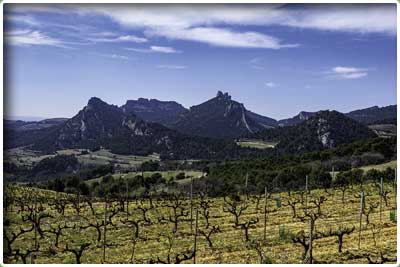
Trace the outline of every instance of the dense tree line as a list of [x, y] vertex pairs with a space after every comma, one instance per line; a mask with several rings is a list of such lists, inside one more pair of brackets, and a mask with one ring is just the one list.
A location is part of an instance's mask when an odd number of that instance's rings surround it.
[[85, 180], [100, 177], [113, 172], [114, 170], [114, 166], [110, 164], [102, 165], [86, 165], [79, 163], [78, 159], [73, 155], [58, 155], [42, 159], [30, 168], [23, 166], [19, 166], [14, 163], [5, 161], [4, 164], [4, 172], [10, 175], [8, 179], [14, 181], [38, 181], [49, 180], [59, 178], [77, 177], [81, 180]]
[[363, 140], [376, 137], [376, 134], [366, 126], [336, 111], [320, 111], [313, 117], [295, 126], [280, 127], [269, 129], [249, 135], [248, 137], [261, 140], [278, 142], [276, 149], [282, 153], [301, 153], [313, 151], [319, 151], [325, 148], [331, 148], [339, 145], [353, 142], [359, 140]]
[[[236, 172], [234, 169], [222, 169], [212, 171], [210, 175], [206, 177], [200, 178], [199, 184], [206, 188], [207, 192], [210, 196], [223, 196], [227, 194], [239, 192], [246, 192], [255, 194], [263, 192], [265, 188], [273, 192], [284, 192], [301, 191], [305, 189], [306, 181], [306, 176], [308, 179], [308, 189], [313, 189], [322, 188], [326, 189], [334, 187], [343, 187], [371, 182], [379, 183], [380, 179], [384, 177], [386, 182], [394, 182], [395, 170], [389, 167], [382, 171], [372, 169], [366, 172], [361, 169], [353, 169], [333, 174], [322, 165], [313, 166], [307, 165], [298, 165], [291, 167], [286, 167], [282, 169], [268, 170], [251, 170], [244, 174]], [[247, 178], [247, 188], [245, 186]]]

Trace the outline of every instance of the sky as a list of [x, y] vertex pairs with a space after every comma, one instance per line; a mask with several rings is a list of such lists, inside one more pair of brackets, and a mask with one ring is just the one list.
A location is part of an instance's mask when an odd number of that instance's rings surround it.
[[381, 106], [396, 104], [396, 4], [304, 4], [250, 4], [238, 5], [228, 4], [166, 5], [154, 4], [62, 5], [4, 4], [4, 29], [5, 107], [5, 116], [72, 117], [86, 105], [90, 97], [96, 96], [111, 104], [122, 105], [129, 99], [148, 98], [176, 101], [186, 107], [199, 104], [215, 96], [218, 90], [229, 93], [234, 100], [244, 104], [248, 110], [277, 119], [292, 117], [301, 111], [313, 111], [328, 109], [344, 112], [376, 105]]

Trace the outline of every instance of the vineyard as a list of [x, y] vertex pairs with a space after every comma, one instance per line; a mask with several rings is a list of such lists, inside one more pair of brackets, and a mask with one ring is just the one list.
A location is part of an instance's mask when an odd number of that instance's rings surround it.
[[286, 192], [265, 192], [261, 194], [250, 194], [244, 191], [240, 194], [212, 198], [200, 191], [192, 190], [171, 194], [146, 195], [139, 198], [132, 198], [121, 189], [118, 195], [97, 198], [61, 193], [33, 188], [9, 185], [5, 187], [4, 216], [4, 262], [9, 263], [286, 263], [396, 263], [396, 207], [395, 182], [383, 182], [332, 188]]

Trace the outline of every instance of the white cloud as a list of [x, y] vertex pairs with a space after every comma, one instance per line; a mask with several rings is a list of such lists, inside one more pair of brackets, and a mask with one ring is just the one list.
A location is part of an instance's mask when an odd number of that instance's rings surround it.
[[387, 5], [381, 4], [347, 5], [329, 5], [323, 4], [321, 5], [317, 5], [302, 10], [291, 12], [284, 18], [280, 24], [293, 27], [333, 31], [351, 32], [355, 32], [364, 34], [369, 33], [381, 33], [395, 35], [396, 33], [396, 6], [392, 4]]
[[22, 23], [31, 26], [39, 26], [42, 24], [33, 17], [28, 15], [22, 15], [12, 14], [14, 15], [9, 15], [5, 16], [5, 20], [8, 21], [13, 21], [18, 23]]
[[281, 44], [279, 39], [271, 36], [255, 32], [239, 32], [224, 28], [204, 27], [196, 27], [198, 28], [182, 29], [162, 28], [145, 31], [145, 34], [152, 36], [162, 36], [171, 39], [175, 39], [191, 41], [196, 41], [210, 44], [211, 45], [229, 47], [254, 48], [263, 48], [278, 49], [286, 47], [295, 47], [299, 45], [295, 44]]
[[180, 65], [158, 65], [155, 67], [162, 69], [176, 69], [174, 70], [186, 69], [187, 67], [188, 66]]
[[124, 48], [127, 50], [136, 52], [141, 53], [152, 53], [155, 51], [150, 50], [152, 49], [146, 48], [133, 48], [129, 47], [131, 48]]
[[47, 36], [47, 35], [39, 31], [35, 31], [26, 29], [28, 30], [17, 30], [5, 33], [5, 42], [11, 45], [26, 46], [36, 45], [53, 46], [66, 48], [65, 43], [61, 40]]
[[176, 50], [176, 49], [172, 47], [158, 46], [150, 46], [150, 48], [125, 48], [128, 50], [140, 53], [168, 53], [166, 54], [175, 53], [182, 53], [182, 51]]
[[[126, 28], [130, 28], [143, 30], [144, 34], [149, 37], [158, 36], [173, 39], [192, 41], [206, 43], [211, 45], [229, 47], [278, 49], [282, 48], [297, 47], [299, 44], [286, 44], [281, 42], [278, 38], [257, 32], [245, 31], [246, 32], [237, 31], [227, 28], [217, 27], [212, 25], [263, 25], [266, 13], [271, 14], [275, 17], [278, 15], [273, 8], [277, 5], [266, 5], [261, 9], [255, 9], [251, 6], [246, 6], [230, 5], [226, 6], [220, 5], [203, 5], [199, 6], [187, 5], [127, 5], [109, 6], [97, 5], [93, 6], [85, 5], [69, 5], [70, 8], [82, 15], [93, 14], [93, 13], [107, 16]], [[135, 49], [139, 52], [149, 52], [142, 49]], [[100, 41], [110, 41], [108, 40], [97, 40]]]
[[368, 76], [368, 69], [366, 68], [362, 68], [343, 66], [336, 66], [331, 69], [331, 70], [327, 72], [328, 76], [328, 78], [343, 79], [357, 79]]
[[260, 70], [264, 70], [266, 68], [263, 66], [263, 62], [262, 58], [256, 57], [258, 58], [254, 58], [249, 61], [250, 67], [254, 69]]
[[176, 50], [172, 47], [158, 46], [151, 46], [150, 49], [155, 52], [164, 53], [181, 53], [181, 51]]
[[140, 43], [144, 43], [148, 41], [146, 38], [139, 37], [132, 35], [122, 35], [124, 36], [120, 36], [111, 38], [88, 38], [88, 40], [95, 42], [103, 42], [107, 43], [108, 42], [112, 43], [119, 42], [127, 42]]
[[265, 85], [270, 88], [273, 88], [277, 86], [275, 83], [271, 82], [266, 82]]
[[396, 33], [396, 4], [390, 4], [314, 4], [299, 6], [295, 8], [288, 8], [281, 4], [241, 5], [230, 4], [229, 5], [130, 5], [106, 6], [102, 5], [92, 6], [75, 6], [81, 13], [96, 12], [110, 17], [122, 25], [130, 27], [141, 28], [177, 28], [184, 29], [207, 25], [278, 25], [301, 28], [310, 28], [322, 30], [326, 30], [367, 33], [371, 32]]
[[129, 60], [129, 57], [121, 55], [115, 54], [111, 54], [95, 53], [91, 53], [98, 56], [109, 58], [112, 59], [127, 60]]
[[96, 32], [91, 34], [95, 36], [108, 37], [117, 37], [118, 35], [118, 34], [114, 32], [104, 31], [99, 31], [101, 32]]
[[[24, 11], [31, 10], [39, 12], [57, 12], [62, 15], [68, 12], [74, 12], [82, 16], [89, 15], [98, 15], [107, 16], [125, 28], [143, 31], [146, 37], [156, 36], [171, 39], [199, 42], [215, 46], [274, 49], [297, 47], [296, 41], [292, 44], [261, 32], [247, 31], [242, 31], [234, 26], [273, 26], [277, 25], [294, 28], [346, 32], [360, 34], [376, 33], [392, 35], [396, 35], [396, 4], [307, 4], [294, 7], [280, 4], [262, 4], [240, 5], [236, 4], [222, 5], [203, 4], [199, 5], [182, 4], [178, 5], [148, 5], [144, 4], [138, 5], [133, 4], [119, 5], [71, 5], [64, 5], [62, 9], [55, 6], [33, 5], [22, 7]], [[127, 35], [113, 38], [106, 36], [97, 39], [98, 42], [132, 42], [141, 43], [146, 42], [148, 38]], [[15, 5], [11, 10], [20, 11]]]

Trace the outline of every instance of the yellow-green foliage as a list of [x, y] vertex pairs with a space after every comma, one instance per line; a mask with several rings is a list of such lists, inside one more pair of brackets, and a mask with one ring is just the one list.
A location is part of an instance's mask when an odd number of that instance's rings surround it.
[[[244, 241], [244, 230], [234, 226], [234, 217], [229, 213], [223, 212], [224, 202], [223, 198], [208, 198], [202, 199], [209, 202], [210, 228], [206, 229], [199, 198], [194, 198], [195, 208], [199, 208], [198, 228], [207, 232], [214, 226], [219, 226], [220, 231], [211, 235], [213, 247], [209, 247], [208, 243], [202, 235], [198, 236], [196, 263], [260, 263], [260, 258], [254, 244], [258, 244], [264, 262], [281, 263], [302, 263], [302, 246], [291, 241], [291, 237], [303, 231], [307, 235], [309, 228], [308, 221], [303, 222], [293, 216], [291, 207], [287, 205], [288, 200], [301, 199], [300, 193], [292, 193], [290, 197], [287, 193], [276, 193], [268, 199], [267, 215], [266, 240], [263, 242], [264, 202], [262, 195], [259, 199], [258, 210], [256, 196], [241, 196], [241, 203], [248, 206], [239, 218], [239, 223], [258, 218], [259, 222], [248, 230], [252, 244]], [[322, 190], [314, 190], [307, 196], [308, 212], [317, 212], [311, 201], [324, 196], [328, 199], [320, 205], [323, 216], [317, 219], [315, 225], [315, 233], [327, 233], [330, 229], [334, 230], [346, 226], [356, 226], [356, 231], [344, 237], [343, 252], [339, 254], [336, 236], [330, 236], [317, 239], [313, 242], [314, 262], [339, 263], [368, 263], [367, 256], [373, 261], [380, 262], [381, 258], [380, 254], [394, 262], [396, 258], [396, 223], [390, 220], [390, 212], [395, 206], [393, 191], [391, 185], [385, 183], [385, 190], [392, 190], [387, 207], [382, 200], [382, 220], [380, 221], [379, 207], [370, 214], [368, 226], [363, 216], [361, 231], [361, 246], [358, 250], [359, 214], [360, 206], [359, 187], [354, 187], [346, 192], [344, 204], [341, 200], [341, 191], [330, 189], [326, 192]], [[77, 199], [78, 196], [57, 193], [50, 191], [8, 186], [5, 193], [14, 196], [14, 200], [4, 214], [10, 225], [5, 228], [5, 234], [10, 237], [21, 228], [28, 229], [31, 224], [22, 221], [21, 215], [28, 215], [27, 211], [20, 211], [19, 199], [32, 205], [35, 195], [45, 203], [40, 204], [38, 214], [48, 213], [54, 217], [43, 219], [42, 229], [45, 230], [65, 223], [76, 228], [64, 230], [58, 248], [54, 246], [55, 234], [46, 233], [43, 239], [38, 239], [40, 247], [36, 255], [35, 263], [75, 263], [75, 257], [72, 253], [63, 251], [68, 243], [69, 248], [76, 248], [87, 241], [92, 244], [83, 252], [82, 263], [102, 263], [102, 241], [97, 242], [97, 232], [95, 228], [80, 229], [93, 222], [101, 223], [103, 219], [104, 203], [100, 198], [92, 205], [97, 215], [93, 215], [84, 198], [80, 197], [81, 211], [79, 216], [71, 204], [67, 206], [64, 216], [57, 212], [54, 206], [48, 206], [56, 199]], [[131, 223], [124, 223], [127, 217], [126, 213], [122, 211], [112, 218], [113, 225], [107, 225], [106, 263], [147, 263], [158, 258], [165, 262], [169, 253], [173, 262], [177, 254], [184, 253], [188, 256], [193, 249], [194, 235], [190, 228], [190, 215], [180, 218], [177, 231], [173, 234], [173, 224], [167, 220], [173, 209], [166, 206], [167, 200], [153, 199], [154, 208], [145, 213], [152, 223], [139, 222], [139, 239], [134, 238], [135, 226]], [[13, 250], [19, 249], [23, 252], [34, 247], [34, 231], [19, 236], [12, 245]], [[138, 206], [150, 208], [149, 200], [138, 201], [130, 200], [128, 220], [136, 221], [144, 219]], [[372, 184], [364, 185], [366, 196], [366, 207], [372, 203], [379, 203], [378, 189]], [[296, 205], [298, 216], [304, 214], [305, 200], [303, 206], [300, 202]], [[185, 193], [184, 208], [187, 213], [190, 209], [190, 201]], [[283, 205], [278, 209], [274, 200], [279, 195]], [[114, 201], [108, 209], [108, 214], [119, 205]], [[6, 257], [5, 262], [17, 263], [14, 257]], [[132, 250], [135, 251], [131, 262]], [[193, 263], [192, 259], [184, 263]]]
[[275, 142], [268, 142], [260, 140], [254, 140], [250, 141], [238, 141], [237, 144], [243, 147], [247, 147], [261, 149], [273, 148], [275, 147], [277, 143]]
[[375, 170], [381, 171], [385, 170], [390, 167], [391, 168], [393, 169], [397, 167], [397, 160], [395, 160], [381, 164], [375, 165], [369, 165], [361, 167], [359, 168], [361, 169], [365, 171], [365, 172], [372, 169], [377, 169]]

